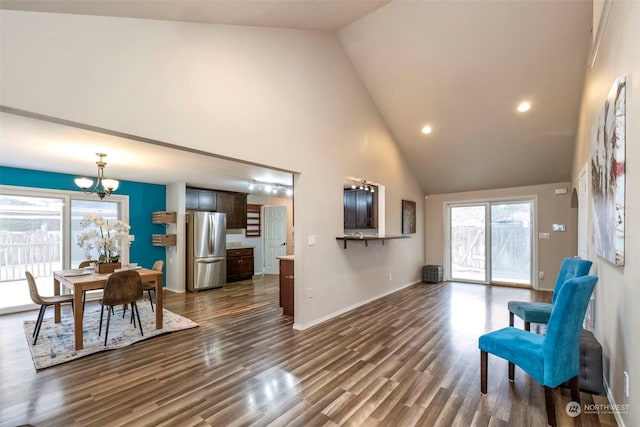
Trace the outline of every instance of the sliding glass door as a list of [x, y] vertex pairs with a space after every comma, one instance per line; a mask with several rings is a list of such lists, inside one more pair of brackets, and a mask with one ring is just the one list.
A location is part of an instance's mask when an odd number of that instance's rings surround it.
[[[6, 313], [35, 307], [31, 300], [24, 272], [29, 271], [35, 276], [39, 292], [46, 296], [53, 295], [53, 271], [75, 267], [87, 257], [77, 243], [77, 235], [82, 229], [80, 223], [83, 217], [88, 214], [100, 215], [108, 219], [119, 219], [128, 221], [128, 196], [111, 196], [108, 201], [102, 201], [93, 196], [87, 196], [70, 191], [0, 186], [0, 313]], [[128, 260], [129, 247], [124, 247], [122, 253], [123, 260]]]
[[[10, 307], [20, 307], [32, 304], [25, 278], [24, 272], [29, 271], [36, 277], [52, 277], [52, 272], [61, 269], [63, 264], [63, 215], [64, 199], [55, 197], [23, 196], [5, 194], [0, 196], [0, 310]], [[53, 280], [41, 280], [39, 286], [42, 295], [53, 295]]]
[[486, 205], [464, 205], [462, 206], [450, 206], [450, 276], [452, 280], [487, 282], [486, 249]]
[[448, 277], [452, 280], [482, 283], [494, 282], [527, 285], [532, 285], [533, 257], [533, 221], [534, 205], [533, 200], [520, 200], [516, 201], [502, 201], [467, 204], [448, 204], [448, 248], [447, 261]]
[[532, 202], [522, 202], [494, 203], [490, 204], [491, 220], [491, 281], [494, 282], [532, 285]]

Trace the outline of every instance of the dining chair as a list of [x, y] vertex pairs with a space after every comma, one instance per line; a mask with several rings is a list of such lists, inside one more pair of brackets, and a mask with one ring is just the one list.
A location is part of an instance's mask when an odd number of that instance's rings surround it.
[[598, 280], [598, 276], [584, 276], [567, 280], [560, 288], [548, 322], [546, 335], [541, 335], [509, 326], [480, 336], [479, 341], [481, 372], [481, 394], [487, 394], [487, 376], [488, 352], [508, 361], [508, 379], [514, 381], [515, 365], [517, 365], [544, 387], [546, 412], [548, 424], [555, 427], [556, 423], [555, 410], [553, 399], [553, 389], [565, 383], [570, 387], [572, 401], [579, 402], [579, 368], [580, 351], [579, 347], [582, 325], [591, 294]]
[[514, 315], [516, 315], [524, 321], [524, 330], [530, 331], [530, 323], [547, 324], [560, 287], [569, 279], [584, 276], [588, 274], [592, 264], [591, 261], [573, 257], [568, 257], [563, 259], [556, 280], [551, 303], [524, 301], [508, 301], [509, 319], [509, 326], [514, 326]]
[[48, 297], [41, 296], [38, 291], [36, 282], [32, 274], [28, 270], [25, 273], [29, 288], [31, 298], [34, 303], [40, 305], [40, 309], [32, 336], [34, 337], [33, 345], [36, 345], [46, 309], [48, 306], [57, 304], [70, 303], [73, 311], [73, 295], [60, 295]]
[[107, 345], [108, 334], [112, 310], [115, 305], [126, 304], [131, 304], [132, 314], [132, 322], [135, 329], [136, 325], [134, 315], [135, 312], [142, 337], [144, 335], [136, 302], [143, 296], [142, 283], [138, 271], [126, 270], [125, 271], [115, 272], [110, 275], [105, 286], [102, 300], [100, 301], [101, 307], [101, 314], [99, 326], [99, 337], [101, 335], [104, 307], [108, 305], [108, 314], [105, 335], [104, 345]]
[[[147, 291], [151, 306], [152, 310], [153, 311], [154, 311], [153, 302], [151, 294], [152, 290], [155, 294], [156, 287], [155, 283], [149, 282], [143, 282], [143, 290]], [[154, 264], [152, 268], [153, 270], [161, 272], [163, 271], [164, 263], [165, 262], [161, 260], [157, 260]]]

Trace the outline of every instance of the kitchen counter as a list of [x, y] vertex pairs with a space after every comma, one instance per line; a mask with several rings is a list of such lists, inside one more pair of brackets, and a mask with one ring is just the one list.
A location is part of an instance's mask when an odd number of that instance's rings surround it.
[[290, 261], [294, 261], [294, 255], [285, 255], [283, 256], [277, 256], [276, 258], [280, 260]]

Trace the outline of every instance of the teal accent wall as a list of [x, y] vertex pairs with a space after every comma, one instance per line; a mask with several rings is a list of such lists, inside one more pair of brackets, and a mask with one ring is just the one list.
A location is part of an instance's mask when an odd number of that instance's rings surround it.
[[[166, 210], [166, 186], [162, 185], [125, 181], [121, 181], [116, 194], [129, 196], [129, 223], [131, 227], [131, 234], [135, 235], [135, 239], [132, 243], [130, 249], [130, 260], [150, 269], [156, 260], [164, 260], [166, 265], [166, 253], [164, 247], [156, 247], [151, 244], [152, 234], [165, 234], [165, 226], [152, 223], [152, 212]], [[73, 175], [0, 166], [0, 184], [5, 185], [73, 191], [79, 191], [73, 180], [78, 176]]]

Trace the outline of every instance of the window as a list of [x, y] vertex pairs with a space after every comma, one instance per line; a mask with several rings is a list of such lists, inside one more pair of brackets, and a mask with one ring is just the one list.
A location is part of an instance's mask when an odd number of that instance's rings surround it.
[[[108, 201], [100, 201], [96, 197], [70, 191], [59, 191], [24, 187], [0, 186], [0, 314], [33, 307], [24, 273], [29, 270], [36, 277], [39, 290], [43, 295], [53, 295], [53, 271], [75, 267], [85, 258], [83, 251], [76, 243], [76, 236], [81, 228], [80, 221], [88, 213], [100, 214], [107, 218], [120, 219], [128, 221], [128, 196], [111, 196]], [[122, 258], [127, 262], [129, 255], [127, 246], [123, 251]]]

